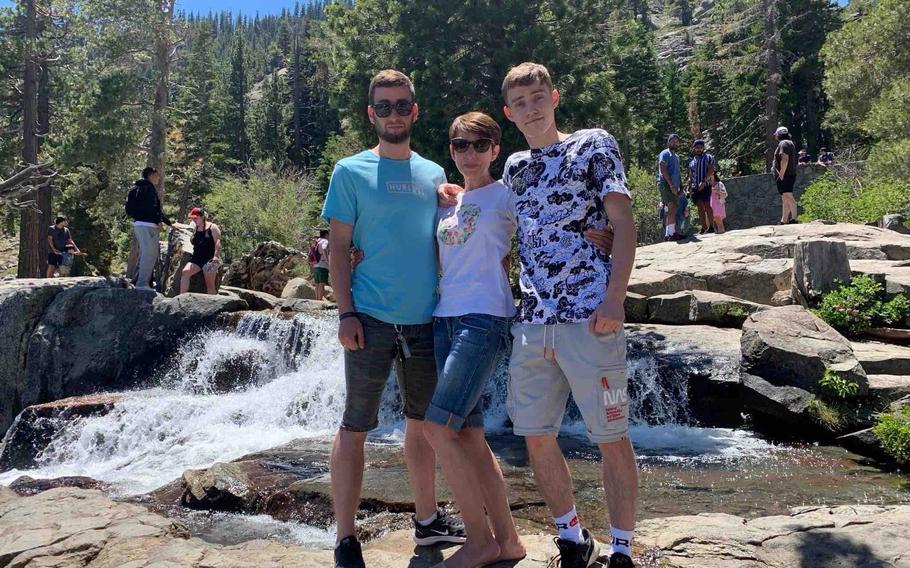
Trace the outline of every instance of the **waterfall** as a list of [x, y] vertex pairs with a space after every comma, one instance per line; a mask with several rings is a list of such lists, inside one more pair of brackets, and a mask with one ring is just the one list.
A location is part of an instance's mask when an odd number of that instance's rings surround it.
[[[343, 352], [337, 340], [337, 322], [334, 317], [299, 314], [290, 320], [260, 313], [245, 314], [233, 331], [214, 330], [201, 333], [179, 349], [167, 367], [154, 371], [153, 388], [131, 392], [106, 415], [73, 420], [61, 427], [51, 444], [38, 455], [38, 471], [0, 473], [0, 483], [8, 483], [22, 474], [43, 477], [84, 475], [113, 484], [121, 493], [134, 494], [152, 490], [177, 478], [185, 469], [206, 467], [217, 461], [228, 461], [300, 438], [332, 436], [338, 426], [344, 406]], [[658, 447], [677, 445], [687, 434], [699, 452], [743, 446], [739, 437], [691, 432], [684, 373], [660, 374], [651, 354], [630, 351], [630, 387], [632, 403], [633, 440], [650, 439]], [[507, 369], [502, 361], [484, 395], [487, 428], [494, 434], [510, 431], [505, 408]], [[404, 425], [399, 413], [396, 381], [390, 379], [383, 397], [379, 429], [373, 437], [398, 438]], [[577, 410], [571, 403], [564, 421], [564, 431], [570, 435], [585, 432]]]

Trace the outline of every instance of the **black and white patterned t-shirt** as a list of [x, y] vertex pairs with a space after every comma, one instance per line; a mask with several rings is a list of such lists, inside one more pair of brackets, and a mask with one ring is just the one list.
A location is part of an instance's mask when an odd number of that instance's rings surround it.
[[521, 322], [540, 324], [573, 323], [587, 320], [604, 298], [611, 271], [610, 259], [584, 239], [583, 232], [591, 228], [604, 229], [608, 221], [602, 199], [611, 191], [630, 196], [619, 150], [614, 137], [600, 128], [575, 132], [563, 141], [543, 148], [514, 153], [506, 162], [502, 181], [515, 193], [519, 250], [521, 262], [521, 304], [518, 316]]

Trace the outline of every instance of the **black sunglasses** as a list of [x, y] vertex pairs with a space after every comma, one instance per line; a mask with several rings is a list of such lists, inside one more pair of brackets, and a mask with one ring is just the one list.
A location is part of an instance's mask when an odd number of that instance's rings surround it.
[[410, 115], [415, 102], [404, 99], [400, 99], [394, 103], [385, 100], [377, 102], [371, 105], [376, 116], [383, 118], [390, 116], [393, 110], [400, 116], [406, 116]]
[[461, 138], [456, 138], [449, 141], [456, 153], [465, 153], [472, 145], [476, 153], [483, 153], [490, 149], [494, 143], [492, 139], [484, 138], [472, 141]]

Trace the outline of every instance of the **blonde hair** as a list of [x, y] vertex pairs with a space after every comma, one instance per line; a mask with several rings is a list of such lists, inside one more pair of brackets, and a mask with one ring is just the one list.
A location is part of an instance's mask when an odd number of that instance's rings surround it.
[[553, 83], [549, 72], [546, 67], [540, 64], [532, 62], [525, 62], [511, 68], [506, 75], [502, 84], [501, 93], [504, 101], [508, 106], [508, 93], [510, 89], [519, 86], [529, 86], [538, 83], [546, 87], [549, 91], [553, 91]]
[[411, 100], [414, 101], [416, 97], [414, 86], [412, 82], [407, 75], [399, 71], [391, 69], [387, 69], [378, 72], [371, 80], [369, 88], [368, 97], [369, 104], [373, 105], [375, 91], [377, 88], [386, 87], [408, 87], [411, 96]]
[[495, 145], [501, 144], [501, 129], [497, 122], [490, 116], [481, 112], [470, 112], [459, 116], [454, 119], [449, 129], [449, 138], [454, 139], [460, 133], [470, 133], [487, 138], [491, 139]]

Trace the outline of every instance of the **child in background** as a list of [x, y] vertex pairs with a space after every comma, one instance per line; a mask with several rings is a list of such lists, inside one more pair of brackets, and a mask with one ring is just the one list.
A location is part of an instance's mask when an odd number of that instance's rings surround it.
[[726, 216], [725, 203], [728, 194], [726, 188], [715, 171], [714, 173], [714, 183], [712, 186], [712, 190], [710, 199], [710, 203], [713, 214], [715, 231], [718, 234], [725, 233], [724, 220]]

